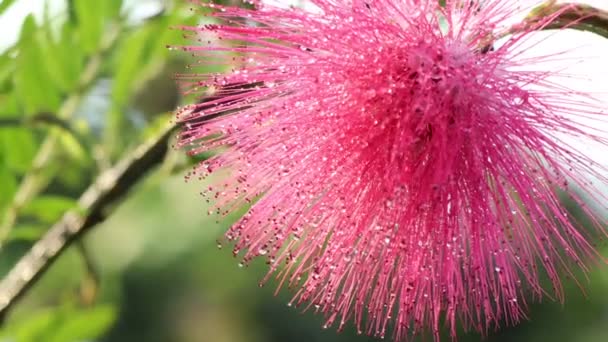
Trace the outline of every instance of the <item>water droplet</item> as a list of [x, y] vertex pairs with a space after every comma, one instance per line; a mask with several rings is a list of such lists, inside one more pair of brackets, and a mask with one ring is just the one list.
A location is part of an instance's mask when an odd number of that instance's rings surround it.
[[514, 103], [512, 104], [519, 105], [523, 104], [523, 99], [520, 97], [515, 97], [512, 102]]

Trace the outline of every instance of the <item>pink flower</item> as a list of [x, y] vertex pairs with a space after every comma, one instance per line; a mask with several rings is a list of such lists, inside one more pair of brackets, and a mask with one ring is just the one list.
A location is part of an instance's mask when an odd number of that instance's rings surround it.
[[[261, 255], [269, 261], [271, 275], [296, 291], [293, 303], [325, 313], [327, 327], [353, 321], [360, 331], [379, 337], [391, 332], [398, 341], [430, 328], [437, 340], [440, 326], [446, 323], [455, 337], [457, 322], [483, 333], [502, 324], [515, 324], [525, 317], [528, 290], [538, 298], [549, 293], [562, 300], [559, 274], [573, 274], [587, 258], [600, 259], [582, 228], [561, 203], [561, 194], [567, 194], [601, 232], [604, 220], [582, 201], [585, 196], [596, 202], [606, 200], [584, 177], [590, 174], [606, 183], [589, 157], [568, 144], [564, 137], [583, 137], [608, 146], [608, 140], [575, 119], [584, 117], [605, 120], [599, 108], [564, 86], [550, 80], [560, 72], [531, 71], [533, 66], [556, 56], [521, 58], [519, 47], [553, 18], [549, 17], [491, 47], [493, 41], [517, 10], [530, 9], [539, 1], [449, 1], [442, 8], [436, 0], [314, 0], [315, 10], [266, 6], [248, 9], [206, 4], [219, 24], [185, 28], [203, 43], [184, 48], [200, 56], [200, 65], [230, 68], [230, 72], [194, 74], [181, 77], [190, 92], [212, 94], [205, 103], [185, 108], [178, 116], [186, 126], [180, 144], [192, 146], [191, 154], [222, 150], [195, 170], [204, 178], [221, 169], [227, 175], [204, 192], [217, 203], [217, 212], [224, 215], [251, 203], [251, 209], [225, 234], [228, 240], [235, 241], [234, 254], [246, 263]], [[545, 290], [539, 279], [546, 273], [553, 287]]]

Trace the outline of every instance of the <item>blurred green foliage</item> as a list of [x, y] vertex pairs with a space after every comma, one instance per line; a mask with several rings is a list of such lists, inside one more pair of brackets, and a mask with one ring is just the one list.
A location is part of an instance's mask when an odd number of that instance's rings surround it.
[[[170, 112], [183, 101], [171, 75], [185, 69], [190, 56], [169, 51], [165, 46], [184, 44], [182, 33], [170, 27], [198, 23], [201, 19], [186, 1], [145, 1], [146, 5], [157, 3], [156, 12], [140, 15], [144, 1], [49, 0], [43, 10], [25, 17], [21, 27], [0, 28], [18, 31], [17, 40], [0, 52], [0, 275], [4, 275], [38, 238], [68, 210], [76, 207], [76, 200], [98, 174], [109, 167], [149, 136], [154, 135], [171, 116]], [[274, 296], [274, 282], [260, 289], [258, 283], [265, 271], [265, 265], [258, 262], [245, 269], [240, 269], [228, 250], [218, 250], [215, 241], [236, 216], [219, 223], [207, 216], [207, 205], [197, 194], [204, 185], [194, 180], [185, 184], [182, 173], [189, 165], [180, 151], [171, 151], [164, 164], [145, 179], [111, 217], [60, 258], [3, 322], [0, 341], [36, 342], [107, 341], [168, 341], [257, 342], [372, 341], [369, 337], [355, 335], [352, 328], [341, 333], [322, 329], [322, 316], [287, 307], [290, 293], [287, 289]], [[487, 341], [569, 341], [598, 342], [608, 340], [608, 270], [592, 271], [589, 282], [584, 282], [587, 296], [571, 281], [567, 281], [567, 302], [564, 306], [549, 301], [533, 305], [530, 313], [531, 321], [489, 333]], [[0, 4], [0, 15], [10, 15], [10, 9], [29, 0], [3, 0]], [[479, 341], [480, 335], [463, 335], [461, 341]]]

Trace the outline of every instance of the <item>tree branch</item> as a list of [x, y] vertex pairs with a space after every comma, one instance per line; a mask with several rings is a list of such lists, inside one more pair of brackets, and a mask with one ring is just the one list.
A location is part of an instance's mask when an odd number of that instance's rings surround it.
[[543, 29], [547, 30], [552, 29], [563, 29], [565, 28], [591, 32], [608, 39], [608, 12], [596, 8], [588, 5], [567, 3], [557, 4], [557, 0], [549, 0], [544, 4], [534, 9], [525, 19], [522, 23], [513, 27], [509, 33], [514, 33], [523, 31], [527, 28], [534, 27], [539, 21], [556, 13], [560, 13], [557, 17]]
[[78, 208], [67, 213], [38, 241], [31, 248], [0, 283], [0, 318], [5, 318], [6, 314], [10, 309], [28, 290], [40, 277], [59, 255], [91, 227], [102, 221], [109, 215], [109, 211], [118, 200], [124, 197], [135, 184], [150, 170], [162, 162], [167, 152], [169, 139], [176, 126], [170, 125], [155, 138], [139, 147], [130, 155], [122, 160], [114, 167], [102, 173], [90, 187], [83, 193], [78, 202]]

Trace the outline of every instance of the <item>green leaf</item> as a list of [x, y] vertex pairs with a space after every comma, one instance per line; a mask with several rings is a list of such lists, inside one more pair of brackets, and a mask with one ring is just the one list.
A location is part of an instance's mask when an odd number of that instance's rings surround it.
[[61, 29], [60, 38], [57, 48], [63, 63], [64, 77], [68, 80], [68, 84], [73, 88], [76, 87], [85, 65], [85, 53], [76, 38], [77, 32], [73, 24], [66, 20]]
[[157, 137], [160, 133], [160, 132], [164, 131], [171, 125], [174, 118], [173, 114], [167, 113], [163, 113], [153, 118], [146, 127], [142, 130], [141, 134], [141, 140], [152, 139], [150, 138]]
[[144, 51], [151, 32], [147, 26], [130, 34], [122, 43], [119, 49], [119, 53], [116, 60], [115, 72], [115, 76], [113, 81], [112, 96], [113, 107], [119, 109], [126, 105], [131, 93], [130, 90], [135, 80], [135, 76], [141, 68], [146, 62], [144, 58]]
[[6, 53], [0, 56], [0, 93], [9, 91], [11, 87], [9, 80], [10, 80], [15, 69], [15, 60]]
[[114, 76], [111, 93], [111, 108], [107, 116], [106, 129], [104, 133], [105, 147], [109, 155], [114, 155], [125, 140], [124, 135], [126, 120], [125, 110], [133, 93], [133, 87], [137, 82], [139, 74], [148, 61], [145, 58], [145, 50], [152, 33], [148, 26], [144, 27], [133, 32], [122, 41], [115, 59], [114, 72]]
[[106, 305], [101, 305], [90, 309], [79, 309], [68, 306], [63, 306], [50, 310], [39, 311], [35, 313], [28, 315], [26, 319], [20, 320], [7, 325], [7, 329], [0, 334], [0, 341], [36, 342], [40, 341], [49, 342], [74, 342], [91, 340], [99, 338], [114, 322], [117, 316], [117, 311], [114, 306]]
[[25, 215], [34, 217], [45, 223], [51, 224], [59, 220], [63, 216], [65, 212], [75, 207], [77, 203], [74, 199], [62, 196], [48, 195], [36, 197], [22, 209], [22, 213]]
[[51, 331], [57, 319], [57, 315], [50, 311], [44, 311], [36, 313], [30, 315], [27, 320], [21, 321], [11, 326], [10, 331], [5, 332], [1, 335], [4, 339], [0, 341], [15, 341], [24, 342], [43, 341], [44, 339], [45, 331]]
[[70, 315], [66, 315], [62, 325], [55, 330], [52, 338], [45, 341], [54, 342], [66, 342], [83, 341], [95, 339], [99, 337], [110, 328], [117, 318], [117, 311], [114, 306], [106, 305], [102, 305], [91, 309], [76, 311]]
[[111, 18], [119, 18], [122, 7], [123, 1], [121, 0], [105, 0], [104, 2], [103, 0], [104, 7], [104, 11], [106, 15], [106, 17]]
[[[0, 118], [5, 117], [13, 117], [20, 112], [18, 100], [14, 92], [0, 93]], [[0, 133], [5, 127], [0, 127]], [[0, 146], [0, 152], [2, 149]], [[1, 137], [0, 141], [2, 141]]]
[[77, 19], [78, 27], [80, 35], [80, 41], [85, 51], [92, 54], [99, 46], [104, 26], [103, 5], [104, 1], [78, 0], [73, 0], [72, 2]]
[[6, 129], [0, 130], [0, 155], [3, 155], [7, 167], [13, 171], [22, 173], [26, 171], [30, 168], [37, 149], [36, 139], [32, 133], [26, 129], [18, 127], [13, 127], [10, 129]]
[[13, 200], [13, 197], [17, 189], [17, 183], [15, 175], [7, 168], [3, 160], [1, 160], [2, 156], [0, 153], [0, 213], [0, 217], [3, 217], [3, 213]]
[[156, 23], [156, 28], [157, 34], [154, 34], [156, 38], [152, 45], [151, 57], [165, 57], [173, 52], [166, 48], [167, 45], [186, 45], [192, 43], [184, 37], [184, 32], [177, 26], [193, 26], [197, 24], [200, 18], [191, 11], [182, 11], [176, 10], [169, 12], [169, 16], [165, 16]]
[[8, 238], [9, 241], [23, 241], [32, 242], [36, 241], [47, 231], [48, 227], [40, 225], [36, 225], [30, 224], [32, 225], [18, 225], [11, 229]]
[[88, 153], [88, 152], [76, 138], [71, 132], [62, 131], [58, 133], [60, 143], [64, 149], [70, 157], [79, 162], [83, 164], [87, 163], [91, 158]]
[[0, 14], [1, 14], [11, 6], [15, 1], [16, 0], [1, 0], [0, 3]]
[[45, 57], [44, 52], [39, 45], [36, 37], [39, 32], [33, 16], [29, 15], [25, 20], [22, 29], [20, 40], [18, 44], [18, 55], [16, 59], [16, 66], [14, 75], [15, 89], [23, 109], [26, 114], [34, 114], [43, 111], [55, 112], [58, 108], [61, 100], [59, 94], [50, 77], [44, 61]]
[[84, 66], [84, 55], [81, 48], [76, 42], [74, 38], [74, 27], [68, 20], [63, 24], [58, 34], [55, 34], [55, 29], [52, 24], [52, 20], [45, 8], [45, 13], [43, 25], [40, 32], [36, 36], [38, 45], [44, 56], [43, 63], [51, 79], [54, 83], [62, 92], [67, 93], [71, 91], [77, 86], [77, 82]]

